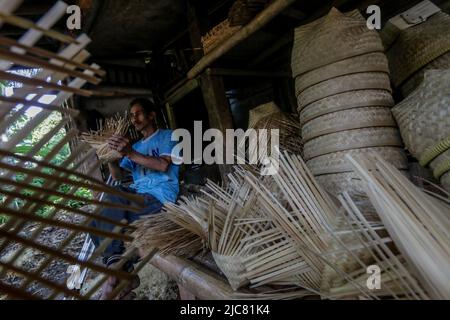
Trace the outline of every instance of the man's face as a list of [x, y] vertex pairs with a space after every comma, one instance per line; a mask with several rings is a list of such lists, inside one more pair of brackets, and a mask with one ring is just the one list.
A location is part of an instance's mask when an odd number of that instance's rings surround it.
[[147, 127], [153, 124], [154, 116], [155, 118], [154, 112], [150, 112], [150, 114], [146, 115], [144, 110], [141, 105], [137, 104], [136, 104], [131, 107], [130, 112], [130, 116], [131, 122], [135, 127], [137, 131], [141, 131]]

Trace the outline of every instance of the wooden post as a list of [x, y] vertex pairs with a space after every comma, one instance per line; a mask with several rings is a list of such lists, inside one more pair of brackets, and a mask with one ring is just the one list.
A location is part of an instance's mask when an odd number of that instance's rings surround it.
[[[232, 116], [228, 101], [226, 97], [225, 89], [222, 76], [211, 75], [210, 73], [206, 72], [200, 77], [200, 86], [202, 91], [205, 104], [206, 107], [211, 128], [219, 129], [223, 133], [225, 138], [226, 129], [232, 129], [234, 128]], [[226, 177], [230, 171], [230, 167], [226, 165], [218, 165], [223, 182], [226, 181]]]
[[222, 77], [206, 73], [201, 76], [200, 86], [202, 90], [204, 101], [206, 106], [211, 127], [219, 129], [225, 134], [225, 129], [234, 129], [233, 120], [227, 98], [226, 99], [225, 89]]

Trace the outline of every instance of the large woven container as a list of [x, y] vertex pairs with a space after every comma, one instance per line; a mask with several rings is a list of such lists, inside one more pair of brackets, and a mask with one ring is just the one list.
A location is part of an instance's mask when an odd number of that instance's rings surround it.
[[[417, 158], [422, 165], [428, 165], [431, 161], [431, 166], [435, 168], [440, 167], [439, 171], [443, 170], [439, 156], [447, 151], [450, 147], [450, 92], [449, 88], [450, 78], [450, 69], [445, 70], [427, 70], [424, 75], [424, 80], [416, 90], [393, 109], [393, 113], [399, 125], [402, 137], [408, 150]], [[446, 172], [439, 172], [437, 178], [441, 178]]]
[[[347, 154], [360, 155], [376, 151], [385, 159], [401, 169], [407, 169], [407, 161], [398, 129], [390, 109], [394, 104], [390, 82], [388, 64], [378, 33], [370, 30], [366, 27], [366, 20], [357, 12], [342, 14], [333, 8], [328, 16], [296, 30], [292, 61], [293, 72], [304, 145], [304, 156], [308, 166], [328, 192], [336, 194], [346, 191], [355, 196], [364, 195], [364, 190], [352, 172], [346, 157]], [[370, 207], [366, 197], [359, 205], [366, 210]]]
[[414, 91], [422, 82], [424, 78], [424, 75], [427, 70], [431, 70], [435, 69], [442, 70], [450, 69], [450, 51], [441, 56], [431, 62], [424, 67], [413, 75], [406, 81], [401, 85], [400, 90], [403, 96], [406, 97]]
[[296, 85], [296, 92], [301, 92], [306, 90], [306, 89], [323, 81], [345, 75], [367, 72], [382, 72], [389, 73], [388, 61], [384, 53], [380, 52], [375, 52], [349, 58], [344, 60], [329, 64], [306, 73], [297, 78]]
[[318, 176], [319, 175], [333, 174], [337, 173], [352, 172], [353, 168], [346, 157], [347, 155], [356, 156], [367, 155], [368, 153], [375, 152], [382, 157], [387, 160], [398, 168], [404, 170], [408, 169], [407, 160], [406, 156], [402, 148], [396, 147], [374, 147], [372, 148], [354, 149], [346, 151], [336, 152], [319, 156], [307, 162], [308, 167], [314, 175]]
[[300, 102], [299, 107], [301, 109], [312, 103], [327, 97], [341, 93], [352, 91], [370, 89], [391, 91], [391, 88], [388, 74], [383, 72], [368, 72], [364, 73], [359, 73], [347, 75], [327, 80], [310, 87], [303, 91], [297, 90], [297, 85], [298, 81], [296, 81], [296, 91], [298, 101]]
[[425, 22], [401, 31], [394, 43], [387, 52], [391, 73], [392, 81], [395, 87], [398, 87], [412, 75], [430, 63], [450, 50], [450, 16], [443, 12], [439, 12], [430, 18]]
[[[279, 129], [279, 142], [280, 150], [302, 155], [303, 149], [301, 133], [301, 128], [297, 120], [296, 116], [283, 112], [279, 108], [274, 102], [269, 102], [250, 110], [249, 117], [249, 129], [262, 130], [266, 130]], [[249, 150], [251, 155], [252, 152], [258, 152], [255, 150]]]
[[330, 153], [355, 149], [364, 148], [389, 146], [400, 147], [403, 145], [397, 128], [380, 127], [378, 128], [368, 128], [331, 133], [309, 141], [304, 144], [304, 155], [306, 161], [316, 157]]
[[396, 123], [390, 110], [384, 107], [360, 107], [362, 108], [357, 108], [330, 113], [312, 120], [303, 125], [302, 132], [303, 141], [307, 142], [314, 138], [316, 138], [327, 134], [349, 130], [356, 129], [360, 129], [372, 127], [396, 127]]
[[390, 92], [385, 90], [359, 90], [357, 91], [352, 91], [339, 94], [328, 97], [315, 102], [300, 110], [300, 123], [302, 125], [318, 117], [331, 113], [339, 111], [353, 109], [361, 107], [381, 106], [388, 107], [394, 106], [394, 101]]
[[294, 77], [323, 66], [349, 58], [361, 55], [366, 53], [383, 52], [384, 50], [381, 40], [376, 32], [368, 30], [364, 17], [357, 10], [347, 13], [341, 13], [337, 9], [333, 8], [328, 15], [309, 24], [300, 27], [295, 30], [294, 39], [294, 44], [292, 54], [292, 71]]

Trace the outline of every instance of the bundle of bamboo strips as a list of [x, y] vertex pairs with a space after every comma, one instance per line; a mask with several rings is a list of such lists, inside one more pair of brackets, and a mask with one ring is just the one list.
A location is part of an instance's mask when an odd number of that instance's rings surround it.
[[[117, 114], [113, 117], [109, 118], [104, 122], [100, 122], [98, 125], [100, 130], [96, 131], [91, 131], [87, 133], [82, 133], [82, 140], [89, 144], [93, 148], [96, 150], [97, 155], [100, 160], [106, 162], [110, 162], [118, 160], [122, 158], [122, 155], [117, 151], [110, 148], [107, 141], [114, 135], [126, 136], [128, 134], [130, 127], [130, 123], [127, 114], [123, 115], [124, 116]], [[135, 139], [137, 137], [133, 134]]]
[[[427, 194], [414, 185], [391, 165], [376, 155], [374, 158], [350, 158], [355, 170], [365, 183], [367, 192], [389, 234], [393, 239], [399, 250], [412, 268], [429, 295], [436, 299], [450, 299], [450, 293], [450, 235], [450, 202], [446, 199]], [[375, 164], [376, 170], [368, 170], [368, 161]]]

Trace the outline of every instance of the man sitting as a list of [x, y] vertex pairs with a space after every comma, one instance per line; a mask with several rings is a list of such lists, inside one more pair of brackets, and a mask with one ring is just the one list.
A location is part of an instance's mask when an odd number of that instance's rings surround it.
[[[121, 168], [131, 172], [134, 181], [128, 188], [121, 186], [120, 189], [127, 192], [141, 194], [145, 199], [145, 207], [140, 213], [108, 208], [102, 210], [101, 215], [120, 221], [124, 219], [130, 223], [137, 220], [142, 216], [159, 213], [166, 202], [176, 202], [179, 190], [179, 183], [178, 178], [179, 166], [172, 163], [172, 151], [177, 142], [171, 141], [172, 130], [160, 130], [156, 126], [156, 118], [157, 110], [154, 104], [146, 99], [138, 98], [131, 102], [129, 111], [132, 125], [144, 136], [141, 140], [132, 145], [127, 137], [113, 136], [108, 142], [109, 146], [124, 156], [119, 165], [110, 162], [109, 167], [113, 179], [118, 180], [122, 178]], [[125, 250], [123, 242], [118, 240], [113, 240], [103, 253], [103, 260], [106, 265], [110, 266], [118, 262]], [[107, 299], [117, 284], [117, 279], [111, 277], [104, 286], [101, 299]], [[130, 204], [129, 200], [113, 195], [106, 195], [105, 201], [124, 204]], [[112, 231], [113, 225], [99, 221], [93, 221], [93, 227], [107, 231]], [[140, 284], [138, 277], [128, 288], [127, 292], [121, 293], [122, 297]], [[97, 248], [103, 239], [97, 236], [90, 235]], [[132, 271], [132, 262], [125, 264], [125, 271]]]

